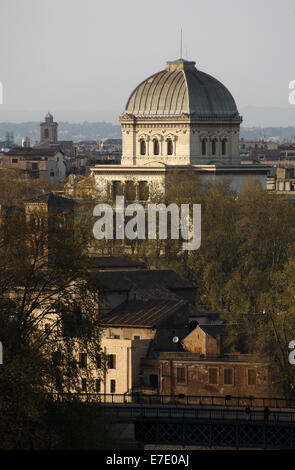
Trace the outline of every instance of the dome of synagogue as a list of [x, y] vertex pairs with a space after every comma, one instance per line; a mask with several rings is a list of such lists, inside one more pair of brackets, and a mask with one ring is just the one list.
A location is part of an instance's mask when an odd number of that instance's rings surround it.
[[197, 119], [231, 119], [240, 117], [234, 100], [231, 94], [223, 84], [213, 77], [197, 69], [194, 62], [179, 59], [168, 63], [166, 69], [155, 74], [140, 83], [131, 94], [128, 100], [125, 110], [123, 114], [129, 114], [140, 117], [150, 116], [155, 117], [165, 116], [169, 117], [178, 116], [182, 114], [187, 114]]

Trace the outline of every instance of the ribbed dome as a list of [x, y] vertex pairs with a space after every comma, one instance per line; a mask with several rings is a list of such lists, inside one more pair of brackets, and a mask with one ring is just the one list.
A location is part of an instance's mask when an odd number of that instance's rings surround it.
[[157, 73], [148, 78], [138, 85], [129, 98], [124, 112], [137, 116], [171, 116], [185, 114], [193, 115], [197, 118], [222, 118], [226, 119], [235, 117], [239, 114], [234, 100], [231, 94], [223, 84], [211, 76], [196, 69], [195, 62], [191, 62], [180, 59], [173, 62], [167, 62], [166, 70]]

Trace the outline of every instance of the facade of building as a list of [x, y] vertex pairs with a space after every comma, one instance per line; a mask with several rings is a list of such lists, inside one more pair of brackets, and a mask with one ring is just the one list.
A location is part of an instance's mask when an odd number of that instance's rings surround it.
[[239, 128], [242, 120], [232, 96], [225, 86], [213, 77], [197, 69], [194, 62], [179, 59], [173, 62], [167, 62], [166, 69], [151, 76], [138, 85], [129, 98], [120, 120], [122, 128], [122, 154], [121, 165], [97, 165], [90, 170], [95, 177], [98, 191], [107, 195], [109, 187], [118, 182], [124, 184], [132, 179], [137, 187], [141, 182], [145, 182], [150, 186], [156, 186], [161, 192], [165, 192], [165, 184], [168, 174], [175, 169], [183, 172], [185, 179], [185, 172], [192, 169], [201, 175], [202, 180], [229, 177], [233, 188], [238, 191], [245, 177], [252, 176], [259, 179], [265, 188], [268, 169], [261, 165], [240, 165], [239, 150]]
[[2, 159], [2, 168], [13, 169], [21, 171], [29, 176], [33, 178], [39, 178], [45, 181], [57, 182], [62, 182], [62, 181], [66, 174], [66, 166], [64, 154], [59, 150], [47, 148], [37, 148], [15, 147], [5, 154]]
[[[172, 342], [177, 333], [183, 335], [186, 330], [185, 323], [190, 309], [187, 302], [179, 298], [172, 300], [161, 300], [157, 299], [148, 301], [136, 300], [124, 302], [107, 314], [103, 320], [104, 331], [102, 341], [102, 346], [106, 355], [112, 354], [115, 362], [112, 367], [107, 370], [104, 385], [106, 393], [111, 393], [111, 381], [114, 381], [116, 393], [123, 394], [141, 390], [144, 384], [143, 378], [144, 372], [141, 365], [142, 360], [149, 356], [149, 351], [153, 345], [158, 345], [162, 350], [169, 349], [177, 351], [179, 344]], [[156, 391], [158, 382], [158, 377], [155, 371], [146, 388]]]
[[208, 324], [200, 325], [190, 321], [193, 311], [184, 300], [165, 301], [144, 302], [138, 301], [126, 302], [113, 310], [103, 320], [104, 330], [101, 343], [104, 354], [109, 358], [108, 368], [101, 383], [100, 393], [134, 394], [139, 393], [173, 396], [177, 395], [190, 396], [246, 396], [267, 397], [269, 393], [268, 363], [258, 362], [252, 355], [234, 354], [224, 354], [222, 346], [222, 337], [225, 333], [223, 325]]
[[277, 167], [273, 168], [267, 182], [267, 190], [274, 191], [278, 194], [282, 194], [291, 195], [294, 199], [295, 193], [295, 167]]
[[[260, 397], [265, 397], [269, 396], [269, 388], [268, 365], [264, 363], [251, 362], [251, 357], [230, 356], [213, 359], [201, 358], [196, 354], [188, 352], [167, 352], [160, 352], [157, 359], [144, 359], [141, 364], [144, 371], [144, 381], [149, 384], [151, 375], [158, 375], [158, 384], [157, 391], [163, 395], [190, 396], [218, 396], [247, 397], [251, 396]], [[191, 399], [189, 403], [194, 403]]]
[[41, 262], [45, 263], [45, 256], [48, 261], [50, 261], [52, 255], [55, 256], [55, 251], [53, 248], [56, 242], [54, 240], [56, 232], [56, 221], [59, 224], [64, 224], [73, 234], [74, 226], [74, 208], [75, 202], [74, 200], [56, 195], [51, 192], [49, 193], [40, 195], [29, 200], [24, 203], [26, 223], [30, 223], [31, 220], [36, 224], [41, 222], [37, 219], [42, 219], [42, 225], [45, 224], [46, 231], [41, 230], [41, 234], [44, 253], [44, 257], [41, 258]]
[[22, 147], [26, 148], [30, 148], [31, 146], [30, 138], [26, 136], [26, 137], [22, 139]]
[[185, 350], [200, 354], [200, 356], [205, 357], [220, 357], [222, 350], [222, 338], [225, 333], [223, 325], [212, 323], [214, 324], [199, 324], [184, 338], [183, 343]]
[[108, 152], [122, 152], [122, 139], [114, 139], [108, 138], [110, 139], [106, 139], [100, 142], [100, 150]]
[[289, 144], [282, 144], [266, 143], [263, 146], [255, 148], [250, 149], [248, 153], [242, 159], [242, 163], [253, 163], [255, 164], [260, 163], [265, 164], [271, 166], [275, 165], [279, 165], [283, 166], [285, 165], [294, 166], [295, 158], [295, 145], [291, 143]]
[[174, 271], [148, 270], [133, 266], [126, 268], [119, 261], [115, 270], [116, 258], [112, 262], [112, 269], [104, 268], [105, 261], [103, 257], [99, 276], [105, 291], [100, 306], [103, 330], [101, 342], [102, 351], [107, 360], [108, 367], [99, 383], [98, 393], [108, 394], [112, 393], [126, 395], [136, 393], [193, 396], [269, 396], [268, 364], [260, 363], [253, 356], [235, 353], [227, 355], [223, 346], [223, 339], [226, 333], [222, 318], [221, 312], [201, 311], [194, 308], [195, 286], [183, 280]]
[[240, 153], [242, 154], [246, 154], [253, 150], [256, 151], [270, 150], [274, 150], [278, 149], [279, 145], [279, 142], [270, 140], [271, 141], [267, 141], [262, 138], [259, 140], [254, 141], [246, 140], [243, 138], [241, 138], [240, 143]]

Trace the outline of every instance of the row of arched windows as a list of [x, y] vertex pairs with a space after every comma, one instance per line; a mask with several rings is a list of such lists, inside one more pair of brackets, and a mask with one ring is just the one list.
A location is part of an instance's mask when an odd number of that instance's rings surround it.
[[[209, 141], [207, 137], [202, 139], [201, 149], [202, 151], [202, 155], [207, 155], [209, 149], [208, 148]], [[153, 155], [159, 155], [160, 147], [158, 139], [153, 139], [152, 146], [153, 144]], [[227, 150], [227, 138], [223, 138], [221, 141], [221, 154], [226, 156]], [[146, 146], [146, 142], [143, 138], [140, 141], [140, 155], [146, 155], [147, 150]], [[171, 139], [167, 139], [166, 143], [167, 147], [167, 155], [173, 155], [173, 143]], [[211, 142], [211, 154], [216, 156], [217, 150], [217, 143], [218, 139], [214, 138]]]
[[149, 187], [147, 181], [138, 181], [137, 185], [134, 181], [125, 181], [124, 183], [120, 181], [112, 181], [112, 187], [110, 187], [111, 191], [112, 198], [114, 199], [118, 196], [122, 196], [124, 195], [127, 201], [146, 200], [149, 198]]
[[[202, 155], [207, 155], [208, 151], [208, 140], [207, 138], [203, 138], [202, 141]], [[221, 141], [221, 153], [222, 155], [226, 155], [227, 151], [227, 139], [225, 138], [224, 137]], [[217, 144], [217, 138], [214, 138], [211, 142], [211, 153], [212, 155], [216, 155], [217, 147], [216, 142]]]
[[[159, 155], [159, 150], [160, 148], [158, 139], [154, 139], [153, 142], [153, 155]], [[169, 139], [165, 142], [167, 142], [167, 155], [172, 155], [173, 153], [173, 143], [171, 139]], [[146, 155], [146, 143], [144, 139], [141, 139], [140, 142], [140, 155]]]

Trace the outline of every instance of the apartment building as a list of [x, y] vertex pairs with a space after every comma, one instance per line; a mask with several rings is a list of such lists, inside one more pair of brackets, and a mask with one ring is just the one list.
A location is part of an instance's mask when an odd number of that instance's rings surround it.
[[61, 183], [67, 172], [65, 156], [62, 151], [55, 149], [15, 147], [5, 154], [2, 159], [2, 168], [18, 170], [31, 177], [32, 178], [40, 178], [41, 180], [48, 181], [55, 183]]

